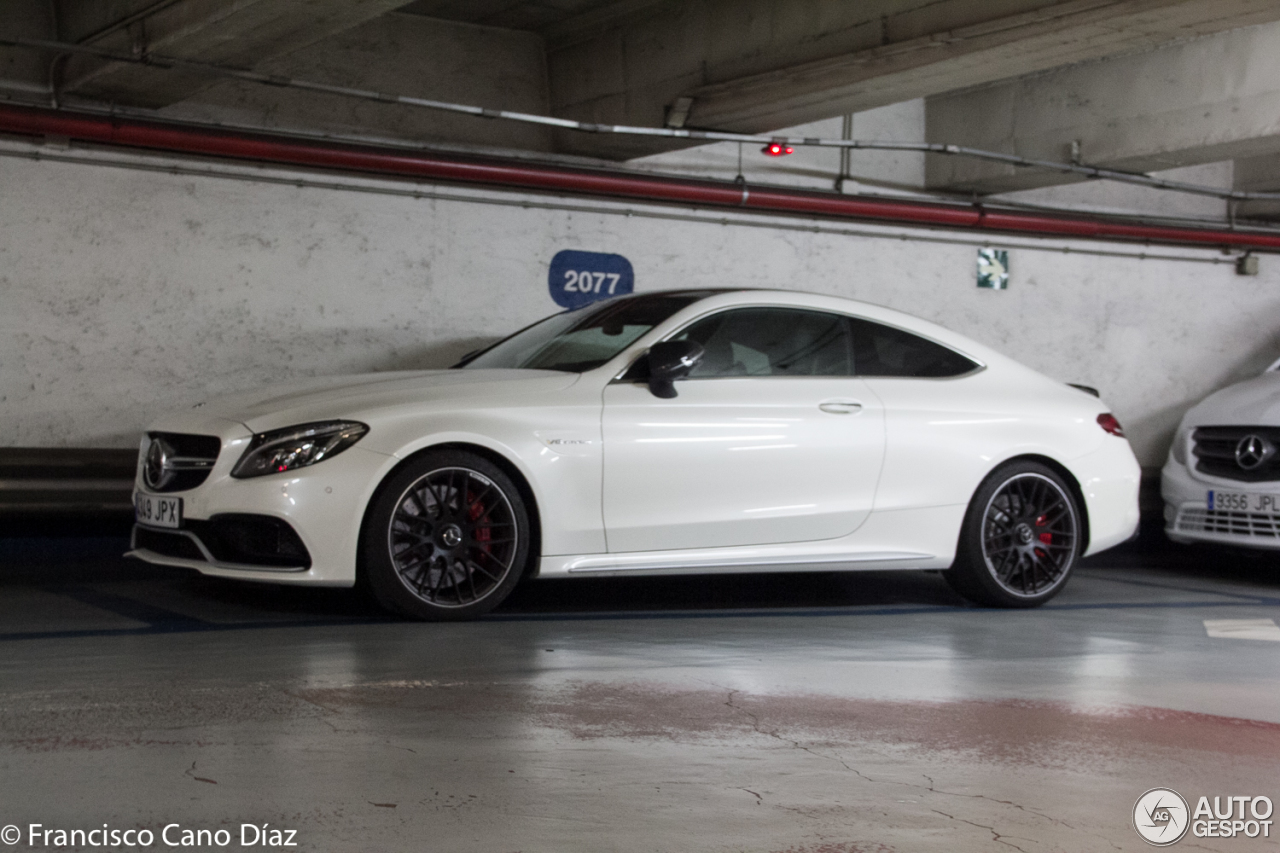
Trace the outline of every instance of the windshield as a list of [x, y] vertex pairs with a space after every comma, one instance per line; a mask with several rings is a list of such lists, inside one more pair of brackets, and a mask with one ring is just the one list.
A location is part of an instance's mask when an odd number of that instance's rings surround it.
[[506, 368], [538, 369], [582, 372], [596, 368], [613, 358], [641, 336], [683, 308], [708, 295], [712, 291], [688, 291], [676, 293], [664, 293], [611, 300], [551, 316], [508, 337], [460, 365], [465, 369]]

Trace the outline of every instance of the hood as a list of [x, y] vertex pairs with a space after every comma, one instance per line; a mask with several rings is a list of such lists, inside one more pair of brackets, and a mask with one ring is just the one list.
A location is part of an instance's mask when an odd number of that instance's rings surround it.
[[1267, 372], [1255, 378], [1227, 387], [1212, 394], [1189, 411], [1184, 422], [1187, 426], [1218, 425], [1280, 426], [1280, 372]]
[[351, 376], [319, 378], [212, 399], [201, 406], [202, 414], [242, 423], [256, 433], [308, 422], [338, 419], [367, 420], [379, 413], [407, 406], [418, 409], [466, 407], [511, 406], [526, 398], [535, 398], [573, 385], [579, 379], [579, 374], [554, 371], [530, 370], [460, 370], [386, 372]]

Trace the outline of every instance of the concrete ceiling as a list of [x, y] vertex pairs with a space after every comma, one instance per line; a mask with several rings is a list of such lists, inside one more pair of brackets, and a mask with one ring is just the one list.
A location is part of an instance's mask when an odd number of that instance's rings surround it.
[[550, 46], [554, 47], [593, 30], [603, 30], [623, 19], [653, 7], [663, 5], [666, 0], [532, 0], [417, 0], [401, 8], [402, 12], [444, 20], [501, 28], [534, 32], [545, 38]]
[[[93, 45], [125, 52], [169, 55], [411, 95], [538, 112], [593, 122], [661, 126], [678, 98], [688, 105], [686, 126], [762, 132], [921, 97], [929, 97], [1279, 19], [1280, 4], [1273, 0], [666, 0], [243, 0], [6, 0], [13, 10], [0, 25], [3, 33]], [[302, 130], [362, 132], [430, 141], [489, 144], [625, 160], [682, 145], [669, 141], [556, 131], [495, 130], [498, 123], [377, 104], [340, 104], [331, 96], [294, 92], [79, 56], [70, 58], [10, 49], [0, 53], [0, 93], [39, 100], [39, 93], [160, 110], [165, 114], [251, 122]]]
[[[306, 48], [403, 5], [403, 0], [131, 0], [116, 0], [100, 3], [89, 0], [58, 0], [57, 39], [128, 53], [148, 52], [240, 67], [253, 67], [263, 60]], [[209, 76], [154, 69], [85, 57], [73, 57], [57, 70], [57, 84], [66, 92], [144, 107], [160, 107], [191, 97], [215, 82]]]
[[[1093, 165], [1129, 171], [1148, 172], [1280, 153], [1280, 25], [1268, 25], [1230, 31], [1144, 53], [1124, 55], [927, 99], [927, 134], [930, 140], [1048, 160], [1065, 160], [1073, 156]], [[932, 187], [988, 194], [1064, 183], [1085, 178], [954, 157], [933, 158], [927, 178]]]

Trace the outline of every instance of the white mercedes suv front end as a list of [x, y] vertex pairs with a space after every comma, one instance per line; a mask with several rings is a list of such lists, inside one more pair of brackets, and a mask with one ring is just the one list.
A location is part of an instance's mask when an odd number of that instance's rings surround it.
[[1280, 550], [1280, 361], [1261, 375], [1215, 392], [1186, 413], [1177, 431], [1162, 476], [1162, 494], [1165, 504], [1166, 533], [1176, 542], [1212, 542], [1255, 548]]

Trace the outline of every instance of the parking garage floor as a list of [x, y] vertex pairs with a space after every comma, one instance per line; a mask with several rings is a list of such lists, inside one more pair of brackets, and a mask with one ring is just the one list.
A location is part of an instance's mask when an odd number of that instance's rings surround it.
[[[155, 850], [186, 839], [227, 838], [197, 849], [265, 849], [293, 840], [291, 849], [325, 851], [761, 851], [765, 853], [867, 853], [871, 851], [1146, 850], [1130, 821], [1135, 800], [1151, 787], [1172, 787], [1194, 808], [1200, 796], [1280, 796], [1280, 627], [1280, 560], [1173, 547], [1149, 530], [1140, 542], [1087, 561], [1062, 595], [1038, 611], [994, 611], [965, 606], [934, 573], [551, 581], [529, 584], [489, 618], [470, 624], [417, 624], [387, 618], [353, 592], [241, 585], [124, 560], [119, 525], [104, 521], [67, 537], [63, 525], [8, 524], [0, 538], [0, 822], [20, 829], [19, 849], [56, 849], [56, 829], [150, 830]], [[1271, 839], [1185, 837], [1180, 847], [1229, 851], [1273, 848]]]

